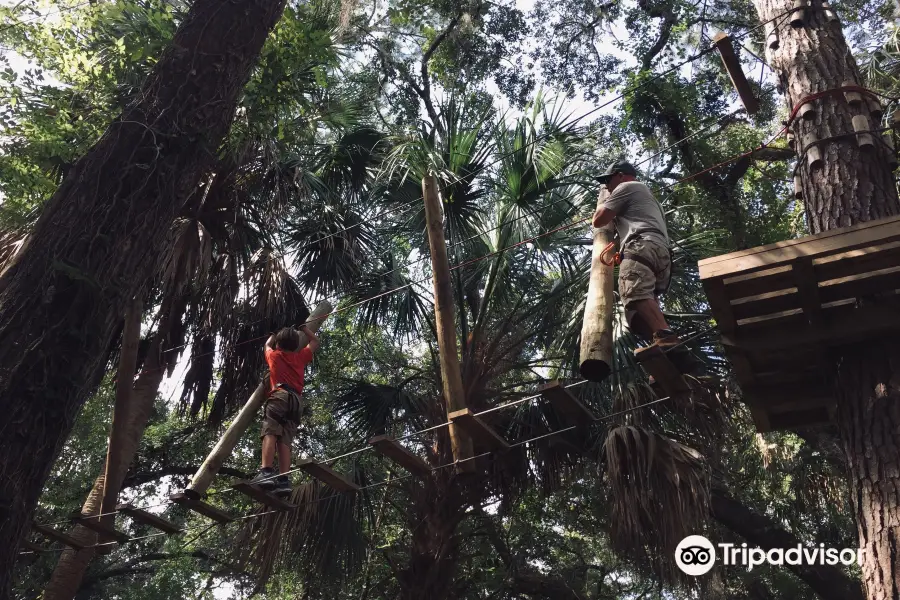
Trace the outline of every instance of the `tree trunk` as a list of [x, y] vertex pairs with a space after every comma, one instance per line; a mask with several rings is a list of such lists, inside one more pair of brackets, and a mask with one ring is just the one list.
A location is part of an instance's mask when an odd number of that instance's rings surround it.
[[[895, 342], [869, 342], [865, 348], [846, 348], [840, 358], [835, 387], [839, 426], [849, 469], [860, 543], [863, 550], [862, 577], [870, 600], [900, 599], [900, 565], [895, 548], [900, 535], [900, 409], [900, 365]], [[798, 165], [809, 229], [814, 233], [899, 214], [900, 205], [888, 160], [888, 150], [877, 133], [873, 151], [860, 150], [853, 134], [852, 116], [868, 116], [870, 129], [878, 128], [866, 102], [852, 106], [840, 92], [814, 101], [815, 119], [796, 119], [792, 128], [801, 150], [813, 140], [842, 136], [820, 144], [821, 164], [812, 166], [801, 151]], [[778, 49], [766, 51], [791, 107], [810, 94], [840, 87], [847, 81], [859, 86], [858, 68], [837, 22], [829, 22], [818, 0], [805, 12], [805, 26], [794, 30], [785, 18], [777, 21], [780, 43]], [[753, 0], [762, 21], [786, 14], [792, 5], [791, 0]]]
[[452, 586], [459, 557], [459, 540], [455, 530], [464, 517], [463, 485], [458, 481], [458, 477], [470, 477], [466, 474], [460, 475], [444, 470], [437, 480], [428, 482], [410, 515], [409, 529], [413, 532], [408, 566], [396, 576], [400, 587], [400, 600], [446, 600], [453, 597]]
[[181, 204], [197, 186], [231, 124], [239, 96], [271, 28], [281, 16], [286, 0], [195, 0], [171, 43], [149, 76], [136, 102], [113, 124], [89, 152], [75, 164], [42, 213], [28, 242], [0, 279], [0, 411], [5, 416], [0, 431], [0, 600], [8, 597], [19, 544], [28, 527], [44, 483], [82, 405], [100, 381], [104, 366], [103, 356], [131, 298], [138, 294], [154, 269], [162, 241]]
[[[122, 431], [122, 438], [114, 470], [105, 469], [96, 479], [91, 491], [82, 508], [82, 515], [100, 515], [104, 489], [120, 491], [129, 467], [139, 448], [142, 437], [152, 412], [158, 390], [166, 371], [166, 365], [161, 357], [163, 346], [169, 347], [169, 331], [172, 317], [169, 300], [163, 302], [158, 330], [151, 343], [143, 369], [134, 381], [129, 405]], [[78, 551], [67, 549], [62, 553], [44, 592], [43, 600], [71, 600], [77, 592], [95, 552], [91, 547]], [[97, 543], [97, 534], [77, 524], [71, 535], [77, 539], [85, 541], [87, 546]], [[110, 477], [108, 487], [105, 477]], [[177, 308], [183, 311], [183, 305]]]

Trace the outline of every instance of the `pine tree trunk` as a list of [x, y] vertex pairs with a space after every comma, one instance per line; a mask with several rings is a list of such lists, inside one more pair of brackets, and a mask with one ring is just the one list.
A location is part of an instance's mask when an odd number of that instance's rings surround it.
[[[171, 308], [172, 302], [166, 300], [160, 310], [159, 328], [151, 343], [142, 371], [134, 381], [129, 408], [123, 428], [123, 440], [119, 450], [119, 458], [110, 477], [109, 488], [119, 491], [130, 466], [139, 448], [143, 433], [150, 419], [158, 390], [166, 371], [160, 350], [170, 346], [168, 333], [172, 319]], [[76, 552], [71, 549], [64, 549], [45, 589], [43, 600], [70, 600], [75, 597], [95, 552], [91, 547]], [[82, 508], [82, 515], [99, 515], [105, 486], [105, 473], [101, 470]], [[77, 524], [70, 535], [90, 545], [97, 543], [97, 534]], [[183, 304], [177, 308], [183, 310]]]
[[0, 279], [0, 411], [5, 417], [0, 425], [0, 600], [8, 598], [19, 544], [29, 524], [44, 483], [80, 408], [102, 378], [104, 355], [128, 304], [153, 271], [165, 234], [182, 203], [201, 180], [231, 123], [239, 96], [267, 36], [283, 11], [285, 0], [195, 0], [172, 43], [155, 66], [136, 101], [85, 156], [77, 162], [45, 208], [28, 243]]
[[[900, 363], [895, 342], [872, 342], [864, 348], [845, 349], [839, 362], [835, 393], [838, 409], [838, 421], [850, 471], [850, 482], [856, 511], [860, 546], [864, 549], [862, 573], [869, 600], [900, 599], [900, 565], [895, 547], [900, 536], [900, 382]], [[822, 165], [811, 167], [805, 156], [799, 157], [804, 201], [809, 228], [814, 233], [899, 214], [900, 204], [887, 158], [889, 150], [877, 139], [872, 152], [859, 149], [855, 136], [846, 136], [821, 144]], [[766, 50], [768, 57], [783, 86], [790, 107], [808, 95], [842, 86], [846, 82], [860, 83], [858, 68], [837, 22], [829, 22], [819, 0], [814, 0], [803, 28], [791, 28], [787, 15], [793, 0], [753, 0], [760, 17], [764, 21], [784, 15], [778, 22], [779, 48]], [[804, 147], [812, 140], [853, 133], [851, 119], [855, 114], [869, 117], [870, 130], [879, 127], [866, 105], [852, 107], [841, 93], [814, 101], [816, 117], [809, 120], [798, 118], [792, 125], [798, 149]]]

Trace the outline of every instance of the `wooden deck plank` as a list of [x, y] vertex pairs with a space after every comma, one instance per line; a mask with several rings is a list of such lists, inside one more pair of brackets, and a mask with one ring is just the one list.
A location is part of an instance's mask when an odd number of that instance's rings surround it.
[[750, 274], [722, 279], [715, 279], [707, 281], [722, 281], [727, 299], [733, 300], [795, 287], [793, 268], [790, 264]]
[[106, 541], [113, 540], [119, 543], [123, 543], [129, 541], [129, 536], [106, 525], [101, 517], [86, 515], [76, 512], [71, 517], [72, 521], [85, 527], [97, 533], [101, 536], [101, 543]]
[[573, 395], [570, 391], [557, 380], [541, 386], [539, 390], [542, 396], [553, 406], [560, 411], [567, 423], [571, 425], [576, 425], [580, 427], [585, 427], [589, 425], [597, 419], [593, 412], [583, 405], [580, 400]]
[[379, 454], [389, 459], [398, 464], [414, 475], [421, 477], [428, 477], [431, 473], [431, 468], [426, 462], [406, 448], [393, 438], [386, 435], [380, 435], [372, 438], [368, 442], [375, 450]]
[[231, 523], [234, 519], [231, 515], [209, 504], [186, 491], [169, 496], [171, 501], [192, 511], [207, 517], [221, 524]]
[[722, 334], [721, 340], [726, 349], [741, 349], [748, 352], [762, 353], [793, 348], [800, 352], [807, 348], [838, 346], [850, 343], [855, 343], [883, 335], [889, 335], [900, 330], [900, 306], [872, 306], [864, 310], [826, 319], [820, 326], [813, 328], [805, 326], [790, 328], [781, 328], [755, 334], [750, 333]]
[[77, 550], [85, 549], [85, 545], [76, 540], [70, 536], [55, 529], [35, 523], [32, 523], [32, 529], [50, 540], [58, 542]]
[[810, 257], [815, 258], [900, 240], [900, 215], [876, 221], [871, 221], [846, 228], [832, 230], [815, 235], [786, 241], [710, 258], [698, 261], [701, 280], [738, 275], [787, 264], [800, 257]]
[[180, 533], [182, 528], [170, 521], [159, 516], [127, 504], [118, 505], [116, 510], [130, 517], [136, 522], [153, 527], [167, 533], [172, 534]]
[[278, 510], [286, 511], [295, 509], [297, 506], [274, 494], [270, 493], [256, 485], [252, 484], [248, 481], [239, 481], [230, 486], [235, 490], [255, 500], [268, 507]]
[[342, 475], [336, 472], [326, 465], [318, 462], [313, 459], [303, 459], [296, 466], [311, 476], [338, 491], [345, 492], [354, 492], [360, 490], [359, 486], [354, 483]]
[[860, 274], [856, 276], [848, 277], [820, 286], [819, 292], [823, 302], [831, 302], [851, 298], [859, 298], [900, 289], [900, 265], [872, 273]]
[[450, 421], [467, 433], [473, 440], [492, 451], [505, 451], [510, 449], [508, 442], [481, 419], [473, 413], [469, 408], [464, 409], [452, 412], [448, 415]]
[[900, 254], [900, 241], [896, 241], [848, 251], [813, 260], [813, 264], [817, 280], [821, 282], [850, 276], [860, 273], [876, 271], [897, 265]]
[[651, 346], [635, 350], [634, 354], [635, 358], [642, 366], [656, 381], [668, 396], [675, 396], [691, 392], [691, 388], [683, 376], [658, 346]]
[[797, 287], [745, 298], [731, 303], [731, 311], [738, 322], [753, 318], [766, 316], [801, 308], [801, 299]]

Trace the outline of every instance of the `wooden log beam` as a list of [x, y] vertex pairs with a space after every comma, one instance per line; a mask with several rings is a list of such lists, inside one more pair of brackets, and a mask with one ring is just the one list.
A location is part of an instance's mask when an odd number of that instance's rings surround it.
[[248, 481], [239, 481], [230, 486], [237, 491], [259, 502], [264, 505], [274, 509], [283, 511], [292, 510], [297, 506], [274, 494], [270, 493], [256, 485], [252, 484]]
[[452, 412], [449, 416], [450, 421], [466, 433], [471, 439], [475, 440], [484, 447], [492, 451], [507, 451], [510, 447], [507, 441], [476, 415], [469, 408], [464, 409]]
[[692, 392], [691, 388], [683, 376], [658, 346], [645, 347], [634, 351], [635, 358], [663, 389], [667, 396], [675, 396]]
[[[614, 290], [614, 266], [603, 263], [602, 254], [608, 244], [614, 242], [614, 225], [610, 223], [604, 227], [593, 230], [593, 240], [591, 270], [581, 333], [580, 360], [579, 372], [582, 377], [590, 381], [601, 382], [611, 373], [613, 350], [613, 316], [615, 307]], [[597, 208], [601, 207], [609, 196], [609, 192], [603, 187], [598, 197]]]
[[354, 492], [359, 491], [360, 487], [342, 475], [336, 472], [326, 465], [318, 462], [313, 459], [304, 459], [299, 462], [297, 466], [306, 473], [336, 490], [342, 492]]
[[63, 544], [76, 550], [81, 550], [85, 548], [85, 545], [71, 537], [55, 529], [35, 523], [33, 523], [32, 528], [35, 532], [39, 533], [46, 538]]
[[153, 527], [169, 534], [176, 534], [181, 532], [183, 528], [168, 520], [141, 509], [134, 507], [129, 504], [122, 504], [116, 507], [118, 511], [130, 517], [136, 522]]
[[200, 496], [190, 490], [183, 491], [170, 496], [170, 500], [174, 503], [193, 511], [221, 524], [231, 523], [234, 519], [231, 515], [203, 501]]
[[86, 515], [77, 512], [71, 516], [72, 522], [83, 526], [99, 534], [100, 538], [99, 542], [103, 543], [111, 540], [119, 543], [123, 543], [129, 541], [129, 536], [109, 526], [103, 518], [94, 516]]
[[740, 60], [735, 52], [732, 39], [726, 33], [718, 33], [713, 40], [714, 44], [721, 56], [725, 68], [728, 73], [743, 104], [749, 115], [755, 114], [759, 108], [759, 102], [753, 93], [751, 86], [744, 73]]
[[[427, 175], [422, 181], [427, 230], [432, 263], [436, 327], [444, 398], [448, 415], [466, 408], [465, 391], [462, 382], [461, 372], [457, 350], [457, 338], [455, 318], [455, 309], [443, 223], [442, 208], [439, 196], [437, 179], [432, 175]], [[475, 467], [468, 459], [473, 456], [472, 440], [460, 432], [451, 419], [449, 431], [454, 459], [457, 463], [456, 470], [460, 472], [473, 472]]]
[[401, 445], [398, 441], [387, 435], [379, 435], [370, 439], [368, 443], [373, 446], [376, 452], [398, 464], [414, 475], [421, 477], [428, 477], [431, 473], [431, 468], [426, 462]]
[[[230, 456], [238, 442], [249, 426], [257, 420], [257, 415], [265, 400], [270, 382], [265, 378], [256, 389], [193, 477], [188, 489], [201, 496], [205, 494], [225, 460]], [[312, 311], [305, 324], [311, 331], [316, 332], [328, 314], [332, 312], [333, 308], [331, 304], [326, 301], [321, 303]], [[303, 332], [300, 332], [301, 348], [308, 344], [308, 340]]]

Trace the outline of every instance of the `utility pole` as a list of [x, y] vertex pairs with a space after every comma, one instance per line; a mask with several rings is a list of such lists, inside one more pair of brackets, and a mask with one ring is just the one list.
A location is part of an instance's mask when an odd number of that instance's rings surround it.
[[[614, 240], [614, 229], [611, 223], [602, 228], [594, 229], [591, 270], [582, 326], [579, 370], [582, 377], [591, 381], [601, 382], [610, 374], [612, 365], [613, 343], [613, 315], [615, 306], [614, 291], [614, 265], [608, 265], [603, 262], [602, 255], [605, 249]], [[598, 208], [605, 202], [610, 194], [604, 187], [598, 197]]]
[[[444, 235], [441, 203], [439, 198], [436, 178], [432, 175], [426, 175], [422, 181], [422, 187], [425, 209], [428, 236], [432, 261], [436, 322], [443, 390], [447, 414], [467, 408], [461, 374], [457, 345], [454, 305], [446, 243]], [[474, 465], [471, 460], [459, 462], [473, 457], [473, 445], [471, 439], [451, 422], [449, 429], [452, 451], [458, 472], [470, 472], [474, 470]]]
[[[797, 117], [791, 125], [798, 153], [796, 196], [804, 202], [809, 231], [814, 234], [900, 214], [900, 203], [892, 173], [893, 151], [878, 129], [882, 128], [882, 111], [877, 96], [840, 87], [861, 86], [860, 71], [843, 35], [839, 17], [820, 0], [752, 0], [762, 22], [771, 24], [766, 52], [769, 63], [778, 76], [790, 108], [798, 107]], [[896, 541], [900, 536], [900, 469], [896, 455], [900, 442], [900, 413], [896, 410], [900, 397], [900, 351], [896, 339], [884, 338], [841, 349], [834, 371], [833, 396], [837, 405], [837, 422], [847, 458], [850, 484], [862, 553], [861, 575], [869, 600], [895, 598], [900, 587], [900, 562], [896, 558]], [[801, 106], [801, 101], [815, 93], [823, 95]]]

